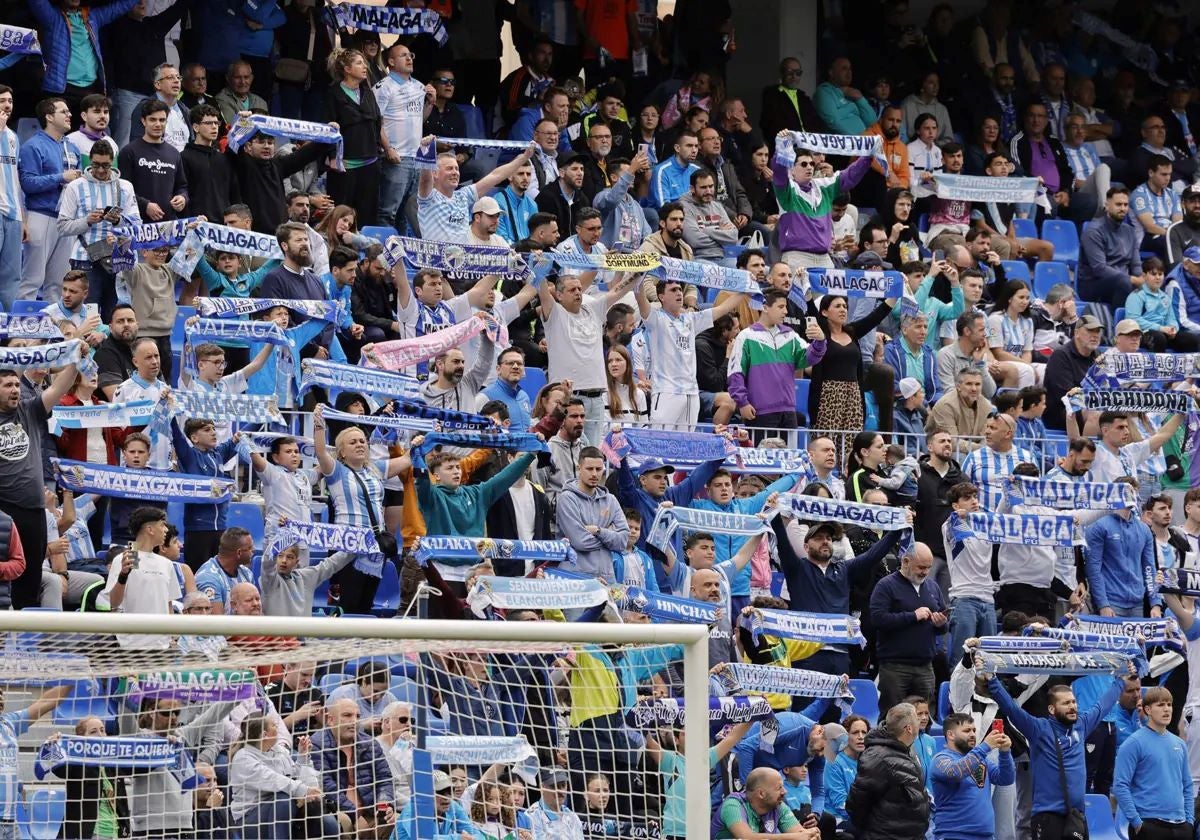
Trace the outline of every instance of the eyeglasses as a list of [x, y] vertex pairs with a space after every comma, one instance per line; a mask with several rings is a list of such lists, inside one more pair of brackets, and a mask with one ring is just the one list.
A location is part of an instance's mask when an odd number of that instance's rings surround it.
[[210, 119], [203, 119], [199, 124], [203, 126], [218, 127], [221, 125], [220, 120]]
[[212, 364], [220, 368], [223, 368], [227, 366], [227, 360], [224, 358], [218, 358], [214, 357], [212, 358], [207, 358], [201, 359], [198, 361]]
[[399, 723], [409, 723], [411, 720], [411, 718], [407, 716], [397, 717], [396, 716], [395, 721]]
[[513, 359], [500, 363], [504, 365], [515, 367], [525, 367], [525, 362], [520, 359]]
[[178, 709], [163, 710], [159, 709], [155, 713], [160, 716], [166, 718], [178, 718], [182, 712]]
[[113, 168], [113, 162], [101, 163], [93, 160], [90, 165], [92, 169], [101, 170], [109, 170]]
[[456, 79], [451, 77], [439, 76], [441, 77], [435, 77], [431, 80], [436, 84], [451, 85], [456, 85]]

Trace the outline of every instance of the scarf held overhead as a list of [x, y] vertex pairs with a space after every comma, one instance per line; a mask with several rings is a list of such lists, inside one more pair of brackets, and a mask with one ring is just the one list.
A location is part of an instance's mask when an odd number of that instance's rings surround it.
[[733, 536], [748, 537], [761, 533], [773, 533], [767, 520], [759, 516], [674, 506], [660, 506], [647, 538], [647, 542], [664, 552], [673, 543], [676, 534], [680, 529], [692, 532], [698, 531]]
[[1038, 651], [1034, 652], [1013, 652], [1005, 653], [983, 652], [978, 654], [982, 661], [984, 673], [1068, 675], [1081, 675], [1105, 673], [1112, 674], [1131, 674], [1131, 661], [1128, 656], [1106, 652], [1067, 652], [1059, 653]]
[[385, 263], [391, 269], [403, 259], [416, 268], [438, 270], [457, 277], [477, 279], [489, 276], [504, 280], [525, 280], [532, 274], [524, 256], [507, 248], [467, 245], [396, 236], [388, 237], [382, 256]]
[[957, 539], [977, 539], [997, 545], [1010, 544], [1071, 547], [1083, 541], [1077, 536], [1075, 517], [1068, 514], [1047, 515], [1027, 513], [1006, 515], [983, 512], [975, 512], [964, 517], [952, 512], [950, 520], [952, 534]]
[[550, 562], [575, 562], [575, 553], [567, 540], [540, 540], [536, 541], [495, 539], [484, 537], [423, 536], [418, 539], [415, 550], [415, 560], [424, 567], [431, 560], [449, 565], [472, 565], [484, 560], [505, 559], [527, 559], [537, 563]]
[[206, 248], [253, 257], [282, 260], [283, 255], [276, 236], [239, 229], [204, 221], [189, 230], [168, 265], [180, 277], [190, 278]]
[[482, 317], [471, 317], [448, 328], [418, 337], [369, 344], [362, 348], [362, 354], [373, 367], [395, 372], [404, 370], [463, 344], [482, 332], [486, 332], [490, 340], [499, 346], [508, 345], [507, 327], [490, 314], [481, 313]]
[[89, 404], [74, 406], [56, 406], [48, 421], [51, 434], [58, 435], [65, 429], [120, 428], [131, 426], [144, 426], [149, 424], [157, 404], [149, 399], [126, 403], [115, 403]]
[[489, 766], [495, 764], [518, 764], [536, 756], [536, 752], [523, 736], [429, 736], [425, 747], [431, 754], [431, 760], [436, 765], [446, 765]]
[[1105, 353], [1097, 365], [1102, 372], [1121, 381], [1144, 382], [1173, 382], [1200, 375], [1200, 353], [1123, 353], [1111, 351]]
[[850, 690], [848, 680], [842, 676], [795, 668], [741, 663], [730, 663], [715, 673], [714, 678], [726, 694], [745, 692], [760, 694], [782, 694], [805, 697], [853, 700], [854, 696]]
[[1079, 394], [1069, 397], [1073, 412], [1087, 410], [1103, 412], [1108, 411], [1167, 414], [1172, 413], [1187, 413], [1196, 406], [1190, 394], [1179, 391], [1154, 391], [1139, 389], [1129, 390], [1086, 390]]
[[687, 432], [678, 432], [632, 427], [624, 427], [606, 435], [602, 448], [613, 464], [618, 465], [622, 459], [638, 455], [655, 458], [665, 463], [676, 465], [696, 465], [715, 460], [722, 460], [737, 453], [738, 448], [729, 438], [722, 435]]
[[1076, 482], [1067, 480], [1049, 479], [1027, 476], [1012, 476], [1007, 479], [1007, 492], [1011, 504], [1034, 505], [1069, 510], [1115, 510], [1131, 508], [1136, 505], [1136, 492], [1131, 485], [1123, 483]]
[[[710, 725], [722, 726], [772, 717], [775, 713], [767, 699], [761, 696], [708, 697]], [[642, 730], [682, 726], [685, 721], [685, 706], [683, 698], [670, 697], [653, 700], [642, 700], [635, 704], [626, 715], [627, 724], [632, 728]]]
[[935, 175], [936, 196], [941, 199], [985, 203], [1033, 203], [1037, 200], [1040, 183], [1038, 179], [1033, 177], [1003, 178], [984, 176], [973, 176], [939, 173]]
[[175, 416], [182, 414], [190, 418], [199, 418], [213, 420], [217, 422], [232, 422], [281, 424], [285, 422], [274, 397], [227, 393], [214, 391], [193, 391], [175, 390], [170, 393], [169, 400]]
[[333, 167], [340, 171], [343, 167], [341, 161], [342, 156], [343, 140], [340, 130], [332, 125], [260, 114], [255, 114], [248, 117], [238, 117], [228, 132], [227, 141], [227, 149], [235, 154], [240, 151], [241, 147], [255, 135], [260, 133], [276, 137], [281, 137], [336, 146]]
[[51, 317], [44, 311], [39, 313], [25, 314], [0, 313], [0, 337], [7, 338], [32, 338], [58, 340], [63, 339], [63, 334]]
[[338, 29], [351, 29], [403, 36], [431, 35], [440, 46], [448, 42], [448, 34], [437, 11], [430, 9], [416, 9], [394, 8], [354, 3], [342, 3], [332, 6], [330, 10]]
[[63, 734], [42, 744], [35, 761], [34, 774], [41, 781], [49, 774], [56, 774], [60, 768], [67, 766], [98, 767], [145, 770], [182, 768], [182, 762], [188, 760], [183, 743], [170, 740], [164, 737], [151, 738], [135, 737], [84, 737]]
[[77, 338], [65, 341], [29, 347], [0, 347], [0, 368], [21, 372], [33, 369], [52, 369], [78, 363], [82, 358], [86, 344]]
[[299, 391], [302, 395], [312, 388], [321, 387], [330, 392], [350, 391], [386, 399], [419, 398], [421, 383], [417, 379], [390, 372], [370, 369], [332, 362], [327, 360], [305, 359], [299, 369], [301, 377]]
[[219, 504], [230, 501], [235, 483], [229, 479], [149, 469], [135, 469], [118, 466], [108, 466], [57, 458], [50, 458], [58, 484], [76, 494], [93, 493], [101, 496], [164, 502], [180, 501], [188, 503]]
[[470, 448], [482, 448], [524, 453], [550, 451], [545, 442], [535, 434], [526, 432], [486, 431], [481, 432], [463, 431], [454, 432], [435, 432], [427, 434], [422, 442], [409, 451], [414, 470], [426, 470], [425, 456], [434, 449], [440, 446], [446, 446]]
[[711, 626], [719, 620], [721, 610], [717, 605], [689, 598], [669, 595], [643, 589], [639, 587], [619, 584], [612, 586], [609, 591], [615, 605], [620, 609], [648, 616], [653, 620], [666, 623], [687, 623]]
[[466, 148], [489, 148], [522, 151], [530, 147], [531, 141], [436, 137], [427, 145], [420, 145], [412, 157], [417, 168], [435, 170], [437, 166], [437, 159], [439, 144], [443, 147]]
[[738, 627], [750, 631], [756, 645], [763, 634], [778, 637], [823, 644], [846, 645], [853, 643], [865, 646], [866, 640], [862, 634], [859, 620], [851, 616], [766, 609], [752, 609], [749, 614], [743, 613], [737, 617]]

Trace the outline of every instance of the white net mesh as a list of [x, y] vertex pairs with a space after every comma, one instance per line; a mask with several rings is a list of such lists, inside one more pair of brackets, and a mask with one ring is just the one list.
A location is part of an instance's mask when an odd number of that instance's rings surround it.
[[[686, 813], [680, 728], [640, 729], [625, 713], [641, 698], [683, 696], [683, 648], [672, 645], [601, 645], [553, 641], [553, 621], [546, 624], [545, 640], [515, 642], [204, 634], [102, 634], [11, 630], [2, 633], [0, 744], [4, 758], [0, 829], [10, 821], [27, 837], [116, 837], [123, 836], [255, 838], [346, 837], [401, 838], [684, 837]], [[380, 632], [420, 622], [378, 621]], [[108, 622], [112, 616], [66, 616]]]

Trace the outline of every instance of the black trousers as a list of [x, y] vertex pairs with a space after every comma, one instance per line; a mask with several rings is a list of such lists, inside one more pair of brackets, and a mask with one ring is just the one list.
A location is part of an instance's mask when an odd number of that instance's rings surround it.
[[1102, 721], [1087, 738], [1085, 754], [1086, 778], [1086, 790], [1090, 793], [1109, 795], [1112, 784], [1116, 753], [1116, 732], [1112, 723]]
[[344, 613], [360, 615], [370, 614], [372, 609], [375, 596], [380, 582], [379, 578], [372, 577], [349, 565], [344, 568], [333, 577], [332, 582], [340, 587], [338, 604]]
[[47, 542], [45, 507], [29, 508], [6, 504], [0, 504], [0, 509], [12, 518], [21, 542], [26, 561], [25, 568], [21, 575], [11, 583], [11, 598], [13, 608], [18, 609], [40, 606], [40, 593], [42, 570], [42, 558], [46, 558]]
[[1131, 836], [1137, 840], [1192, 840], [1194, 833], [1193, 823], [1172, 823], [1156, 819], [1150, 818], [1144, 820], [1139, 831]]
[[[1071, 840], [1064, 833], [1066, 818], [1065, 814], [1051, 813], [1047, 812], [1034, 815], [1031, 820], [1031, 834], [1032, 840]], [[1087, 827], [1085, 823], [1085, 840], [1087, 836]]]
[[376, 161], [368, 165], [342, 172], [330, 169], [327, 174], [327, 184], [330, 196], [336, 204], [352, 206], [356, 211], [356, 216], [359, 227], [377, 224], [380, 176], [380, 163]]

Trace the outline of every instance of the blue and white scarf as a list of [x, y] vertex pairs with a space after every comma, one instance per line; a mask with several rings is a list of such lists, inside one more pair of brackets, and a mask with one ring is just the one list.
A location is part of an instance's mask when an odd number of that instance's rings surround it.
[[148, 425], [154, 413], [157, 403], [151, 400], [140, 400], [127, 403], [114, 403], [88, 404], [76, 406], [56, 406], [49, 419], [48, 426], [51, 434], [56, 435], [67, 429], [117, 428]]
[[50, 369], [63, 367], [80, 362], [87, 345], [78, 338], [65, 341], [29, 347], [0, 347], [0, 370], [9, 370], [20, 372], [36, 369]]
[[313, 387], [322, 387], [331, 393], [347, 391], [368, 395], [375, 398], [391, 399], [420, 397], [421, 382], [414, 378], [395, 373], [353, 366], [325, 360], [307, 359], [302, 362], [299, 371], [300, 375], [299, 392], [301, 396]]
[[645, 615], [658, 622], [712, 625], [719, 620], [720, 607], [712, 603], [650, 591], [639, 587], [616, 584], [609, 589], [613, 602], [619, 609]]
[[227, 148], [235, 154], [239, 152], [242, 146], [256, 134], [261, 133], [276, 137], [301, 140], [336, 146], [332, 168], [339, 170], [343, 169], [343, 139], [339, 129], [329, 124], [258, 114], [247, 117], [238, 117], [228, 132], [227, 141]]
[[950, 519], [952, 536], [956, 539], [977, 539], [997, 545], [1009, 544], [1071, 547], [1082, 543], [1082, 538], [1078, 534], [1074, 516], [1067, 514], [997, 514], [985, 512], [975, 512], [964, 517], [952, 512]]
[[435, 137], [430, 144], [419, 146], [414, 157], [416, 168], [433, 170], [437, 168], [437, 151], [439, 144], [459, 148], [491, 148], [515, 150], [519, 152], [529, 148], [531, 141], [502, 140], [484, 139]]
[[413, 36], [427, 34], [435, 38], [439, 45], [446, 45], [449, 36], [436, 10], [395, 8], [353, 3], [344, 3], [331, 6], [330, 11], [338, 29], [351, 29], [403, 36]]
[[215, 318], [200, 318], [194, 322], [185, 324], [185, 334], [193, 346], [205, 341], [252, 343], [265, 343], [289, 348], [292, 344], [284, 331], [276, 323], [269, 321], [246, 321]]
[[[741, 696], [709, 697], [709, 724], [721, 727], [731, 724], [764, 719], [774, 716], [774, 711], [765, 697], [740, 695]], [[663, 727], [678, 727], [683, 725], [685, 720], [685, 699], [672, 697], [653, 700], [643, 700], [635, 704], [626, 715], [626, 722], [632, 728], [640, 730], [651, 730]]]
[[912, 530], [905, 508], [894, 507], [823, 498], [793, 493], [786, 493], [779, 496], [776, 505], [776, 510], [794, 518], [809, 521], [833, 522], [856, 525], [868, 530], [905, 532], [898, 546], [901, 555], [907, 554], [913, 545]]
[[0, 51], [6, 51], [10, 54], [0, 59], [0, 70], [6, 69], [21, 60], [27, 55], [41, 55], [42, 51], [35, 30], [8, 24], [0, 24]]
[[791, 131], [791, 139], [794, 148], [811, 151], [833, 156], [854, 157], [874, 156], [879, 154], [882, 148], [882, 137], [878, 135], [859, 135], [827, 134]]
[[1102, 373], [1125, 382], [1173, 382], [1200, 375], [1200, 353], [1123, 353], [1111, 351], [1104, 354], [1097, 366]]
[[311, 461], [315, 458], [315, 445], [313, 439], [294, 435], [286, 432], [273, 432], [254, 431], [242, 433], [241, 441], [247, 441], [252, 450], [261, 454], [268, 452], [274, 441], [283, 437], [287, 437], [297, 441], [302, 457]]
[[208, 318], [241, 318], [258, 312], [276, 307], [283, 307], [300, 313], [308, 318], [336, 324], [342, 320], [343, 308], [340, 302], [324, 300], [278, 299], [262, 298], [197, 297], [197, 311], [200, 316]]
[[62, 734], [53, 739], [48, 740], [40, 746], [34, 767], [35, 777], [40, 780], [66, 766], [117, 768], [145, 770], [169, 769], [183, 772], [191, 767], [191, 761], [183, 743], [165, 738], [123, 737], [85, 737]]
[[523, 255], [506, 248], [468, 245], [396, 236], [388, 237], [382, 256], [384, 263], [391, 269], [403, 259], [414, 267], [434, 269], [461, 278], [480, 278], [493, 275], [503, 280], [527, 280], [532, 274]]
[[330, 552], [347, 552], [359, 555], [380, 554], [380, 548], [373, 532], [369, 527], [330, 523], [308, 522], [301, 522], [284, 518], [280, 524], [280, 529], [289, 531], [282, 539], [293, 541], [287, 545], [276, 546], [277, 551], [291, 546], [298, 535], [306, 545], [323, 548]]
[[1103, 37], [1119, 48], [1123, 57], [1146, 72], [1155, 83], [1161, 86], [1168, 84], [1157, 75], [1158, 56], [1153, 46], [1147, 43], [1139, 42], [1095, 15], [1081, 10], [1075, 10], [1072, 16], [1073, 21], [1082, 31]]
[[1062, 641], [1068, 644], [1070, 651], [1104, 651], [1120, 653], [1134, 657], [1144, 652], [1144, 644], [1134, 638], [1123, 634], [1099, 633], [1067, 628], [1046, 626], [1036, 628], [1030, 625], [1022, 628], [1022, 635], [1027, 638], [1038, 637]]
[[853, 643], [865, 646], [866, 642], [859, 620], [852, 616], [766, 609], [752, 609], [749, 615], [742, 613], [737, 618], [738, 627], [750, 631], [756, 645], [763, 634], [784, 638], [833, 645], [847, 645]]
[[206, 248], [266, 259], [284, 259], [276, 236], [203, 221], [188, 232], [168, 265], [179, 277], [190, 278]]
[[241, 394], [233, 394], [216, 391], [197, 391], [173, 390], [169, 397], [174, 417], [182, 414], [190, 418], [201, 418], [215, 421], [219, 423], [234, 422], [273, 424], [283, 424], [285, 420], [279, 410], [275, 397]]
[[984, 652], [1010, 652], [1014, 651], [1035, 652], [1066, 652], [1069, 648], [1068, 643], [1064, 640], [1047, 637], [1043, 638], [1024, 636], [985, 636], [978, 639], [978, 650]]
[[440, 446], [493, 449], [518, 453], [548, 452], [548, 446], [538, 435], [528, 432], [510, 432], [486, 431], [482, 432], [459, 431], [455, 432], [436, 432], [427, 434], [422, 442], [408, 451], [415, 470], [426, 470], [425, 456], [434, 449]]
[[1086, 390], [1079, 394], [1068, 396], [1072, 409], [1072, 413], [1083, 410], [1170, 414], [1175, 413], [1187, 413], [1195, 408], [1195, 403], [1191, 395], [1182, 391], [1154, 391], [1143, 389], [1131, 389], [1127, 390]]
[[55, 340], [61, 340], [63, 336], [61, 330], [45, 311], [38, 313], [20, 315], [9, 313], [0, 313], [0, 338], [31, 338]]
[[534, 749], [522, 736], [428, 736], [425, 749], [429, 751], [432, 763], [438, 765], [490, 766], [494, 764], [516, 764], [537, 756]]
[[695, 285], [720, 291], [746, 294], [753, 300], [762, 301], [762, 289], [746, 270], [724, 266], [713, 262], [691, 261], [662, 256], [659, 261], [659, 266], [647, 273], [660, 279]]
[[1136, 640], [1141, 644], [1149, 646], [1160, 645], [1179, 653], [1183, 653], [1186, 647], [1186, 640], [1175, 618], [1135, 618], [1105, 617], [1094, 615], [1071, 615], [1062, 619], [1059, 626], [1078, 631], [1124, 636]]
[[113, 271], [118, 273], [132, 269], [137, 263], [134, 251], [176, 246], [185, 238], [189, 225], [196, 223], [196, 218], [190, 217], [168, 221], [146, 223], [136, 222], [128, 222], [112, 229], [112, 233], [116, 240], [111, 254]]
[[1033, 505], [1068, 510], [1118, 510], [1136, 507], [1136, 490], [1130, 485], [1123, 483], [1076, 482], [1058, 479], [1046, 479], [1028, 476], [1008, 476], [1006, 480], [1006, 492], [1011, 505]]
[[[817, 480], [818, 476], [807, 451], [803, 449], [766, 449], [754, 447], [738, 447], [736, 453], [728, 457], [722, 468], [729, 472], [739, 474], [783, 475], [796, 474], [801, 476], [801, 486]], [[636, 465], [639, 457], [633, 456], [630, 460], [631, 465]]]
[[716, 534], [749, 537], [761, 533], [773, 534], [767, 520], [759, 516], [674, 506], [660, 506], [647, 537], [648, 543], [663, 551], [673, 544], [677, 533], [680, 529], [691, 532], [699, 531]]
[[483, 537], [425, 536], [419, 538], [415, 548], [415, 559], [423, 567], [430, 561], [456, 566], [472, 565], [486, 560], [503, 559], [527, 559], [536, 563], [551, 562], [572, 563], [575, 559], [575, 553], [567, 540], [553, 540], [535, 541], [495, 539]]
[[59, 458], [50, 458], [58, 484], [76, 494], [93, 493], [101, 496], [152, 501], [218, 504], [230, 501], [235, 483], [229, 479], [150, 469], [134, 469], [118, 466], [99, 465]]
[[[897, 271], [880, 271], [853, 269], [829, 269], [820, 267], [807, 269], [807, 282], [812, 291], [818, 294], [830, 294], [843, 297], [883, 299], [890, 298], [900, 299], [905, 293], [905, 276]], [[800, 284], [802, 289], [805, 281], [801, 279]]]
[[850, 690], [848, 681], [842, 676], [795, 668], [741, 663], [730, 663], [714, 673], [712, 679], [720, 686], [724, 694], [733, 694], [745, 692], [760, 694], [783, 694], [793, 696], [820, 698], [833, 698], [851, 702], [855, 697]]
[[689, 432], [677, 432], [624, 426], [621, 430], [607, 433], [602, 449], [614, 465], [627, 457], [639, 455], [649, 457], [677, 466], [693, 466], [716, 460], [722, 460], [737, 453], [738, 448], [727, 436]]
[[986, 674], [1006, 673], [1011, 674], [1082, 675], [1106, 673], [1116, 675], [1130, 675], [1131, 658], [1121, 654], [1105, 652], [1057, 652], [1031, 651], [1005, 653], [983, 652], [978, 654], [982, 661], [982, 672]]
[[410, 431], [426, 433], [449, 431], [470, 431], [481, 432], [500, 429], [491, 419], [478, 415], [438, 408], [408, 400], [392, 399], [391, 404], [392, 411], [368, 415], [355, 415], [326, 406], [323, 410], [323, 415], [327, 420], [375, 426], [400, 431]]
[[1158, 570], [1163, 578], [1162, 583], [1158, 584], [1158, 591], [1195, 597], [1200, 597], [1200, 571], [1178, 567]]
[[1033, 203], [1037, 200], [1040, 183], [1038, 179], [1033, 177], [1008, 177], [1002, 178], [983, 176], [956, 175], [938, 172], [935, 176], [936, 196], [941, 199], [986, 203]]
[[480, 618], [488, 618], [488, 608], [544, 610], [584, 609], [604, 604], [609, 598], [609, 592], [598, 579], [591, 577], [548, 576], [543, 578], [485, 576], [477, 578], [467, 597], [468, 604], [475, 615]]

